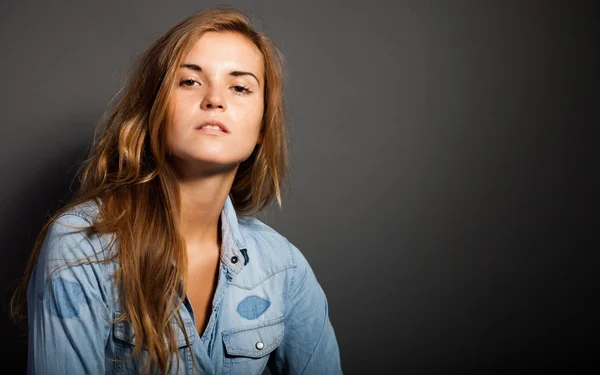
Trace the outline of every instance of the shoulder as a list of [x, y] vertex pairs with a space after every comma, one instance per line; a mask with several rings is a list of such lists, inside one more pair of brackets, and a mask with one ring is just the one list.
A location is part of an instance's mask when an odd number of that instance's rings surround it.
[[75, 310], [70, 309], [71, 305], [59, 301], [81, 302], [86, 301], [90, 295], [102, 296], [103, 301], [107, 301], [109, 295], [112, 265], [107, 265], [104, 248], [98, 235], [88, 230], [93, 222], [95, 209], [92, 202], [82, 204], [72, 207], [56, 216], [49, 225], [41, 243], [34, 268], [29, 281], [28, 292], [28, 298], [36, 296], [38, 300], [55, 301], [46, 303], [51, 314], [59, 314], [59, 316], [71, 316]]
[[84, 202], [70, 208], [60, 215], [62, 217], [66, 217], [71, 216], [78, 217], [84, 221], [91, 225], [96, 218], [99, 212], [101, 202], [94, 200], [89, 200]]
[[264, 261], [271, 261], [281, 265], [292, 267], [296, 266], [296, 257], [298, 250], [287, 238], [274, 229], [257, 218], [253, 217], [238, 216], [238, 222], [241, 233], [246, 243], [246, 247], [251, 250]]
[[257, 283], [273, 275], [290, 269], [294, 271], [298, 268], [303, 273], [308, 266], [310, 268], [306, 259], [300, 250], [283, 235], [257, 218], [253, 217], [238, 216], [238, 223], [240, 231], [244, 239], [248, 255], [248, 265], [253, 275], [251, 283]]
[[61, 266], [86, 260], [99, 261], [104, 260], [104, 243], [97, 234], [91, 233], [88, 229], [92, 224], [98, 212], [98, 205], [93, 201], [88, 201], [70, 208], [62, 213], [52, 221], [48, 228], [41, 246], [39, 255], [40, 259], [46, 261], [46, 267], [53, 268], [57, 268]]

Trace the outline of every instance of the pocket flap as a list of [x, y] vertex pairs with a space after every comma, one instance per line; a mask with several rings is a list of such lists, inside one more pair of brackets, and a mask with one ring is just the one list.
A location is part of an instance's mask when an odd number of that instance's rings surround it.
[[[131, 344], [135, 346], [135, 332], [132, 324], [128, 320], [123, 320], [114, 323], [113, 333], [115, 338]], [[174, 330], [176, 345], [180, 348], [187, 346], [187, 344], [184, 333], [174, 320], [171, 324]], [[188, 321], [184, 318], [184, 324], [188, 335], [189, 343], [192, 344], [195, 337], [194, 333], [195, 327], [192, 321]], [[122, 313], [118, 311], [114, 313], [114, 319], [116, 320]], [[165, 343], [167, 340], [165, 336]]]
[[284, 328], [283, 317], [278, 318], [251, 325], [238, 327], [222, 332], [223, 342], [229, 355], [243, 356], [255, 358], [263, 357], [271, 352], [282, 342], [284, 334]]

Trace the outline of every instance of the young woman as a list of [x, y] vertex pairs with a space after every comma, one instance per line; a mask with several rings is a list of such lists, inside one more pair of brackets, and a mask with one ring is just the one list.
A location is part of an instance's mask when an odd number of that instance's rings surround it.
[[276, 197], [281, 206], [280, 186], [285, 173], [286, 159], [282, 89], [282, 58], [273, 43], [262, 33], [255, 30], [245, 15], [229, 7], [217, 7], [195, 14], [168, 31], [141, 56], [119, 103], [115, 106], [80, 175], [80, 187], [73, 201], [57, 212], [40, 233], [22, 283], [13, 300], [13, 315], [27, 316], [29, 335], [28, 373], [33, 374], [260, 374], [267, 365], [273, 374], [341, 374], [338, 344], [328, 316], [327, 299], [304, 255], [283, 236], [253, 217]]

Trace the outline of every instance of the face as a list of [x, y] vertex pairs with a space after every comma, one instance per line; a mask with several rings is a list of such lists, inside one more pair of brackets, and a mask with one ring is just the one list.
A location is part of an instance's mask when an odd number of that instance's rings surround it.
[[244, 36], [231, 32], [209, 32], [202, 35], [184, 57], [176, 75], [175, 86], [170, 94], [167, 119], [167, 142], [174, 162], [179, 165], [209, 171], [236, 167], [250, 156], [259, 140], [259, 135], [264, 106], [264, 85], [263, 58], [257, 47]]

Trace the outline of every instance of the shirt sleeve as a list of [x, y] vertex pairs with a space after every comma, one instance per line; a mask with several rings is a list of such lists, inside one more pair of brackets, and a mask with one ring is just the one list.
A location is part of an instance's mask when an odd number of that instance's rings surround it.
[[[37, 262], [28, 284], [27, 297], [29, 335], [28, 340], [28, 374], [103, 374], [105, 370], [105, 348], [110, 330], [110, 313], [103, 288], [104, 275], [100, 263], [89, 263], [86, 259], [97, 260], [96, 254], [99, 250], [99, 239], [86, 236], [85, 230], [74, 229], [69, 226], [87, 227], [90, 223], [78, 215], [64, 214], [50, 226], [41, 247]], [[79, 260], [84, 263], [75, 265]]]
[[285, 374], [324, 375], [337, 375], [342, 373], [339, 350], [334, 330], [329, 318], [327, 298], [307, 260], [303, 255], [294, 245], [290, 244], [296, 264], [290, 283], [286, 304], [284, 340], [280, 346], [272, 353], [268, 363], [269, 369], [273, 375]]

